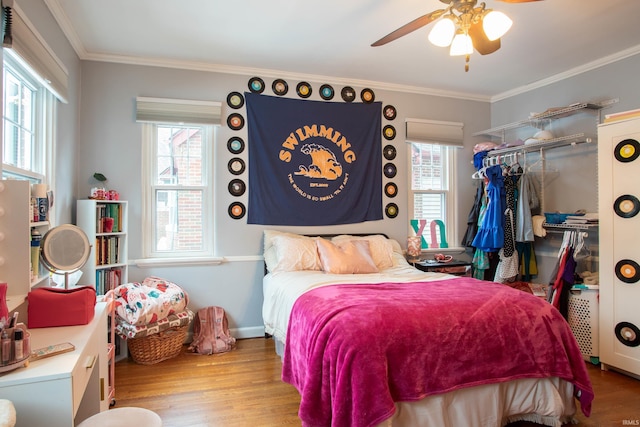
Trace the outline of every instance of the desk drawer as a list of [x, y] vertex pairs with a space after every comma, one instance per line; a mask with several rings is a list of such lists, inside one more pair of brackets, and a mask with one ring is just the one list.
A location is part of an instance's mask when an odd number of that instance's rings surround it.
[[75, 417], [87, 387], [89, 380], [94, 369], [98, 369], [99, 355], [99, 334], [94, 334], [92, 336], [83, 349], [82, 353], [78, 359], [78, 361], [72, 372], [73, 411]]

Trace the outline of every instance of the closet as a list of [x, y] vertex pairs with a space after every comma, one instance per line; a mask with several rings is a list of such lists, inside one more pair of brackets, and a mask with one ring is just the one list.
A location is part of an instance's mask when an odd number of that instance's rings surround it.
[[640, 375], [640, 252], [638, 248], [640, 240], [640, 189], [638, 185], [640, 178], [640, 117], [603, 124], [598, 127], [599, 148], [598, 157], [599, 188], [600, 238], [600, 359], [604, 368], [611, 366], [636, 375]]

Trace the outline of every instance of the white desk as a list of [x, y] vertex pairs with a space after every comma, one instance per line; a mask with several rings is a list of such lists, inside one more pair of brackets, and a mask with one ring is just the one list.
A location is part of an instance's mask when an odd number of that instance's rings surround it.
[[15, 406], [17, 417], [16, 427], [71, 427], [92, 415], [108, 408], [107, 391], [107, 314], [106, 303], [97, 303], [94, 319], [87, 325], [64, 327], [30, 329], [31, 337], [31, 348], [35, 349], [64, 342], [71, 342], [75, 347], [74, 351], [31, 362], [28, 366], [0, 375], [0, 398], [11, 400]]

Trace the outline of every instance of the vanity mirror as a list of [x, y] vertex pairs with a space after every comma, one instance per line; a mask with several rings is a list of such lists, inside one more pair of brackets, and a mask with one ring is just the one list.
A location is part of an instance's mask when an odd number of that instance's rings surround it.
[[65, 224], [50, 229], [45, 234], [42, 239], [40, 247], [40, 257], [43, 264], [51, 273], [65, 275], [65, 289], [69, 288], [69, 274], [73, 273], [81, 269], [87, 261], [90, 255], [91, 246], [87, 236], [81, 228], [71, 224]]

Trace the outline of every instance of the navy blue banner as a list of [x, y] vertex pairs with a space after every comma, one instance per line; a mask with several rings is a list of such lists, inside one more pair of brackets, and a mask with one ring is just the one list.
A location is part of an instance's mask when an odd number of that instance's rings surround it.
[[245, 93], [247, 112], [249, 159], [249, 190], [248, 223], [253, 224], [302, 226], [348, 224], [382, 219], [381, 103], [338, 103], [273, 97], [252, 93]]

